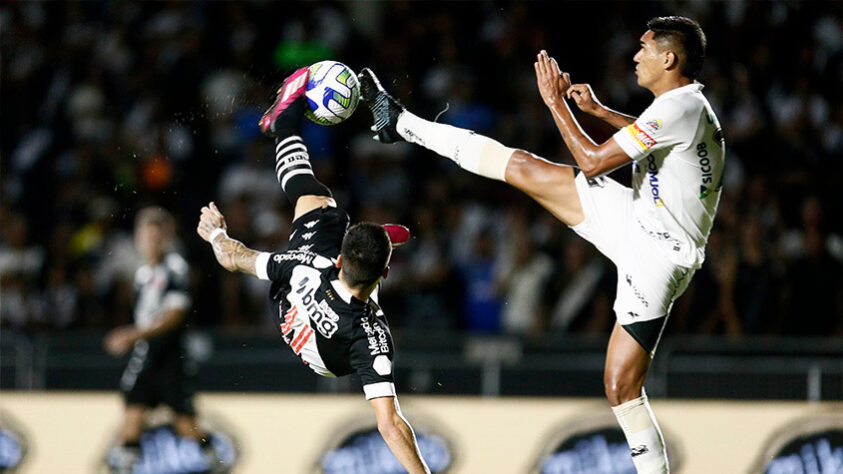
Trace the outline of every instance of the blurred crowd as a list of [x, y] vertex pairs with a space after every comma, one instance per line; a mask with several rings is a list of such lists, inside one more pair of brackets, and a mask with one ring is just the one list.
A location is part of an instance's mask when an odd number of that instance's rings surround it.
[[[0, 317], [3, 327], [32, 331], [112, 327], [132, 320], [132, 276], [139, 262], [131, 237], [135, 212], [153, 203], [173, 211], [179, 223], [177, 249], [192, 263], [193, 325], [235, 329], [273, 326], [265, 282], [220, 270], [208, 246], [194, 233], [200, 207], [213, 199], [227, 217], [230, 235], [259, 250], [283, 250], [293, 212], [273, 176], [272, 142], [260, 134], [256, 123], [286, 73], [322, 59], [337, 59], [356, 70], [370, 66], [399, 98], [418, 115], [471, 129], [559, 162], [574, 164], [537, 92], [532, 63], [539, 49], [547, 49], [576, 82], [589, 82], [604, 105], [637, 116], [653, 98], [635, 83], [632, 58], [649, 17], [679, 13], [698, 19], [708, 36], [708, 56], [700, 81], [723, 126], [728, 150], [724, 191], [702, 269], [673, 309], [669, 333], [808, 335], [843, 335], [843, 200], [838, 196], [843, 177], [843, 9], [836, 2], [434, 2], [6, 2], [0, 8], [2, 63], [0, 150]], [[370, 115], [363, 105], [348, 122], [329, 128], [307, 122], [303, 131], [316, 173], [355, 220], [405, 223], [415, 237], [396, 253], [381, 297], [394, 331], [428, 329], [494, 334], [607, 333], [613, 323], [614, 268], [598, 252], [517, 190], [471, 175], [420, 147], [378, 144], [369, 137]], [[611, 136], [613, 128], [580, 113], [582, 126], [599, 142]], [[629, 183], [629, 168], [611, 174], [620, 182]]]

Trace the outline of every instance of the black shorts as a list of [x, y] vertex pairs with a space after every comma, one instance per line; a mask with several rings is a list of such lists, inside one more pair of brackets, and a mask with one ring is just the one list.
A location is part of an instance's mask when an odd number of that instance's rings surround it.
[[182, 355], [178, 353], [169, 354], [164, 357], [146, 357], [151, 354], [136, 347], [120, 381], [120, 389], [127, 405], [141, 405], [152, 408], [162, 404], [171, 408], [177, 414], [195, 414], [194, 397], [195, 371], [190, 369], [191, 363], [186, 361]]
[[335, 259], [340, 253], [342, 241], [350, 223], [350, 218], [344, 209], [335, 207], [328, 207], [324, 208], [317, 208], [302, 215], [292, 223], [288, 250], [306, 250]]

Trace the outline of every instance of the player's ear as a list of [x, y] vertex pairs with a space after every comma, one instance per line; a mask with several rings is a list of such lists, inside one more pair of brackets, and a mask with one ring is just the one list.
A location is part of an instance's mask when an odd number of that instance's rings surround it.
[[666, 71], [667, 70], [673, 69], [679, 66], [679, 58], [677, 54], [672, 50], [668, 50], [664, 52], [664, 60], [663, 65]]
[[336, 268], [342, 268], [342, 256], [340, 253], [337, 258], [336, 265], [335, 263]]

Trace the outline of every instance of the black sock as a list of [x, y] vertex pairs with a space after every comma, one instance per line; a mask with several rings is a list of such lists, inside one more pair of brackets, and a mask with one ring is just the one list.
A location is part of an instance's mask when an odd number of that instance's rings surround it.
[[301, 123], [304, 117], [304, 110], [307, 105], [305, 97], [301, 96], [288, 106], [272, 124], [271, 128], [276, 137], [282, 137], [300, 134]]

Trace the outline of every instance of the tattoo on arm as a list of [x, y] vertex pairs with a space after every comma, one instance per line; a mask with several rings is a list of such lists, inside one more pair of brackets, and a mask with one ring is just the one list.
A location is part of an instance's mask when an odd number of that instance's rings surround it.
[[219, 237], [211, 244], [216, 258], [220, 265], [230, 271], [238, 271], [252, 276], [256, 276], [255, 267], [255, 263], [259, 253], [247, 247], [241, 242], [223, 235]]

